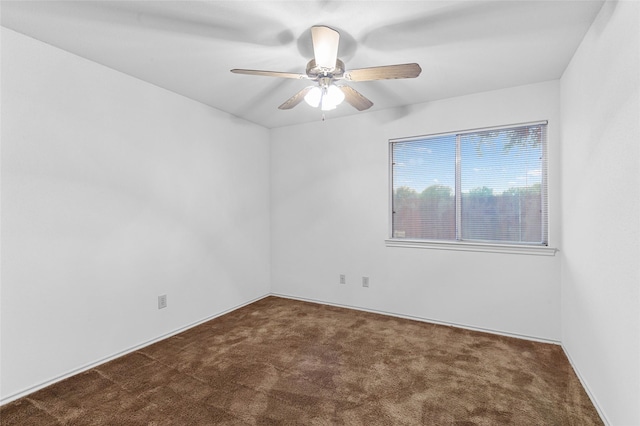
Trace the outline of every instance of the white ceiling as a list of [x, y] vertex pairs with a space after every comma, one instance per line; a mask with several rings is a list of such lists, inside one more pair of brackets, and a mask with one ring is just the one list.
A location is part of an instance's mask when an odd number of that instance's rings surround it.
[[[413, 62], [418, 62], [424, 71], [415, 79], [349, 83], [374, 102], [373, 110], [397, 107], [472, 93], [556, 79], [560, 77], [603, 2], [599, 1], [369, 1], [294, 1], [73, 1], [69, 2], [1, 1], [2, 25], [78, 55], [269, 128], [319, 120], [321, 112], [302, 103], [292, 110], [281, 111], [278, 106], [310, 82], [306, 81], [231, 74], [232, 67], [304, 73], [307, 61], [313, 57], [309, 30], [312, 25], [329, 25], [341, 33], [339, 55], [348, 69]], [[327, 114], [327, 118], [360, 113], [345, 103]]]

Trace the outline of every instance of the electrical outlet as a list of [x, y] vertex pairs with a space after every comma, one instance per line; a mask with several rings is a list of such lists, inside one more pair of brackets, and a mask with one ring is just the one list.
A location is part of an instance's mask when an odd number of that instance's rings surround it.
[[162, 295], [158, 296], [158, 309], [166, 308], [167, 306], [167, 295]]
[[340, 284], [346, 284], [346, 275], [342, 274], [340, 276]]
[[362, 277], [362, 286], [365, 287], [369, 287], [369, 277]]

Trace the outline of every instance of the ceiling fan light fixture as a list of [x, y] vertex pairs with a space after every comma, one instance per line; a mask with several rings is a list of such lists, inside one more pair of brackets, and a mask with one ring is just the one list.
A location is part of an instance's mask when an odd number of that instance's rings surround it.
[[342, 103], [345, 99], [345, 95], [340, 88], [333, 84], [327, 87], [327, 91], [324, 97], [332, 104], [336, 106]]
[[324, 97], [323, 100], [321, 104], [321, 110], [323, 111], [327, 111], [336, 109], [336, 105], [331, 103], [327, 100]]
[[332, 84], [325, 86], [316, 86], [310, 89], [304, 98], [305, 102], [309, 105], [314, 108], [320, 107], [324, 111], [332, 110], [342, 103], [345, 97], [344, 94], [340, 88]]
[[320, 104], [322, 97], [322, 90], [320, 87], [316, 86], [312, 88], [311, 88], [304, 98], [305, 102], [312, 107], [317, 108]]

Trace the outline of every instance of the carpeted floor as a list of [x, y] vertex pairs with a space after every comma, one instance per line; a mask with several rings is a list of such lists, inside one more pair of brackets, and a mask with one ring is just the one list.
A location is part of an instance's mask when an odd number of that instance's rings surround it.
[[591, 425], [603, 424], [559, 346], [516, 339], [351, 310], [272, 297], [268, 297], [250, 305], [53, 385], [2, 407], [0, 413], [1, 425], [208, 425], [212, 424], [391, 425]]

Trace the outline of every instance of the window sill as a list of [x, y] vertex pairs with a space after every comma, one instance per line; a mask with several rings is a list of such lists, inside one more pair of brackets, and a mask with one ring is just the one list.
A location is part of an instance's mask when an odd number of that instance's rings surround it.
[[517, 245], [506, 245], [486, 243], [465, 242], [432, 241], [401, 239], [386, 239], [384, 244], [388, 247], [414, 248], [444, 250], [484, 252], [529, 255], [550, 256], [554, 256], [558, 249], [545, 246]]

